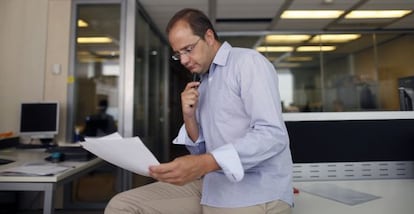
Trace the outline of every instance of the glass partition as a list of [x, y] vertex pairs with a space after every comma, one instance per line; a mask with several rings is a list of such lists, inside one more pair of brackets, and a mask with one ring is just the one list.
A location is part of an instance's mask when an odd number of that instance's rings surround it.
[[303, 34], [299, 33], [289, 34], [278, 33], [244, 36], [244, 42], [232, 44], [233, 35], [222, 35], [221, 40], [228, 41], [234, 46], [255, 48], [268, 58], [274, 65], [279, 73], [281, 94], [284, 113], [301, 112], [360, 112], [413, 110], [410, 102], [414, 97], [414, 70], [412, 65], [414, 42], [414, 34], [407, 32], [380, 32], [346, 33], [338, 32], [334, 33], [311, 33]]
[[119, 78], [121, 72], [119, 56], [120, 54], [120, 34], [121, 8], [120, 4], [79, 4], [76, 8], [77, 20], [75, 54], [74, 77], [73, 82], [74, 90], [73, 94], [74, 106], [74, 112], [73, 121], [76, 136], [85, 137], [90, 136], [94, 137], [106, 135], [117, 131], [118, 112]]
[[[108, 0], [103, 2], [93, 1], [73, 1], [72, 32], [73, 41], [72, 46], [70, 75], [68, 81], [69, 85], [68, 92], [68, 133], [67, 140], [73, 142], [81, 141], [85, 137], [99, 137], [118, 131], [119, 125], [118, 121], [122, 121], [119, 97], [122, 90], [120, 77], [124, 75], [124, 66], [120, 59], [122, 45], [124, 41], [121, 35], [123, 4], [118, 0]], [[117, 168], [107, 162], [101, 167], [75, 181], [72, 185], [72, 198], [74, 202], [107, 202], [120, 188], [120, 180]], [[93, 184], [105, 183], [91, 193], [87, 191]]]

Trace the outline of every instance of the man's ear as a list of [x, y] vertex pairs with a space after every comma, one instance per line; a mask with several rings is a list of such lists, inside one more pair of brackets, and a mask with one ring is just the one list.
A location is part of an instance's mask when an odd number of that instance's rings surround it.
[[214, 33], [211, 29], [208, 29], [205, 34], [205, 38], [204, 38], [208, 45], [211, 45], [209, 46], [213, 45], [215, 40]]

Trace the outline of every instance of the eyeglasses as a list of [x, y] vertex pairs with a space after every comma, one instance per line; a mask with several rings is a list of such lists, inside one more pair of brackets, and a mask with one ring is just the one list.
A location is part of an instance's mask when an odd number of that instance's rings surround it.
[[181, 55], [189, 55], [193, 50], [201, 39], [200, 37], [195, 43], [189, 45], [181, 50], [176, 52], [175, 54], [171, 56], [173, 60], [177, 61], [181, 59]]

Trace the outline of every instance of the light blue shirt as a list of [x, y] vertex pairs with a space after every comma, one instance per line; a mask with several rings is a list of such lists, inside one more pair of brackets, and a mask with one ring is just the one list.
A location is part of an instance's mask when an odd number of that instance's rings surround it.
[[253, 50], [240, 48], [233, 48], [226, 42], [221, 46], [212, 63], [209, 72], [202, 76], [202, 81], [198, 89], [200, 93], [198, 107], [196, 112], [200, 131], [200, 135], [195, 143], [188, 136], [183, 125], [173, 143], [185, 145], [192, 154], [212, 153], [221, 170], [208, 173], [204, 177], [201, 204], [218, 207], [242, 207], [254, 205], [276, 200], [281, 200], [291, 205], [293, 201], [292, 172], [292, 161], [289, 146], [288, 134], [281, 113], [281, 103], [278, 88], [278, 80], [276, 72], [272, 64], [259, 53]]

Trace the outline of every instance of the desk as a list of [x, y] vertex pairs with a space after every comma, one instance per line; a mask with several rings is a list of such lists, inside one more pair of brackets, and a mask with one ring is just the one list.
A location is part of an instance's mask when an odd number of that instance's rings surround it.
[[[43, 214], [50, 214], [54, 213], [54, 196], [57, 186], [73, 180], [86, 173], [100, 166], [105, 162], [99, 158], [95, 158], [88, 161], [82, 162], [74, 162], [70, 161], [60, 162], [63, 164], [72, 166], [74, 167], [52, 176], [0, 176], [0, 191], [44, 191], [44, 199]], [[13, 149], [0, 151], [0, 158], [14, 160], [15, 162], [7, 164], [1, 165], [0, 169], [4, 169], [9, 167], [18, 166], [28, 162], [36, 162], [43, 161], [49, 154], [43, 151], [46, 149], [29, 149], [25, 150]]]
[[406, 214], [412, 214], [414, 209], [414, 179], [385, 179], [381, 180], [359, 180], [337, 181], [323, 181], [301, 182], [295, 182], [293, 185], [299, 189], [305, 185], [311, 185], [315, 183], [327, 183], [334, 184], [341, 187], [374, 195], [382, 197], [381, 198], [352, 206], [310, 194], [302, 191], [297, 195], [295, 197], [295, 205], [291, 212], [294, 214], [317, 214], [324, 213], [347, 214], [387, 214], [391, 213]]

